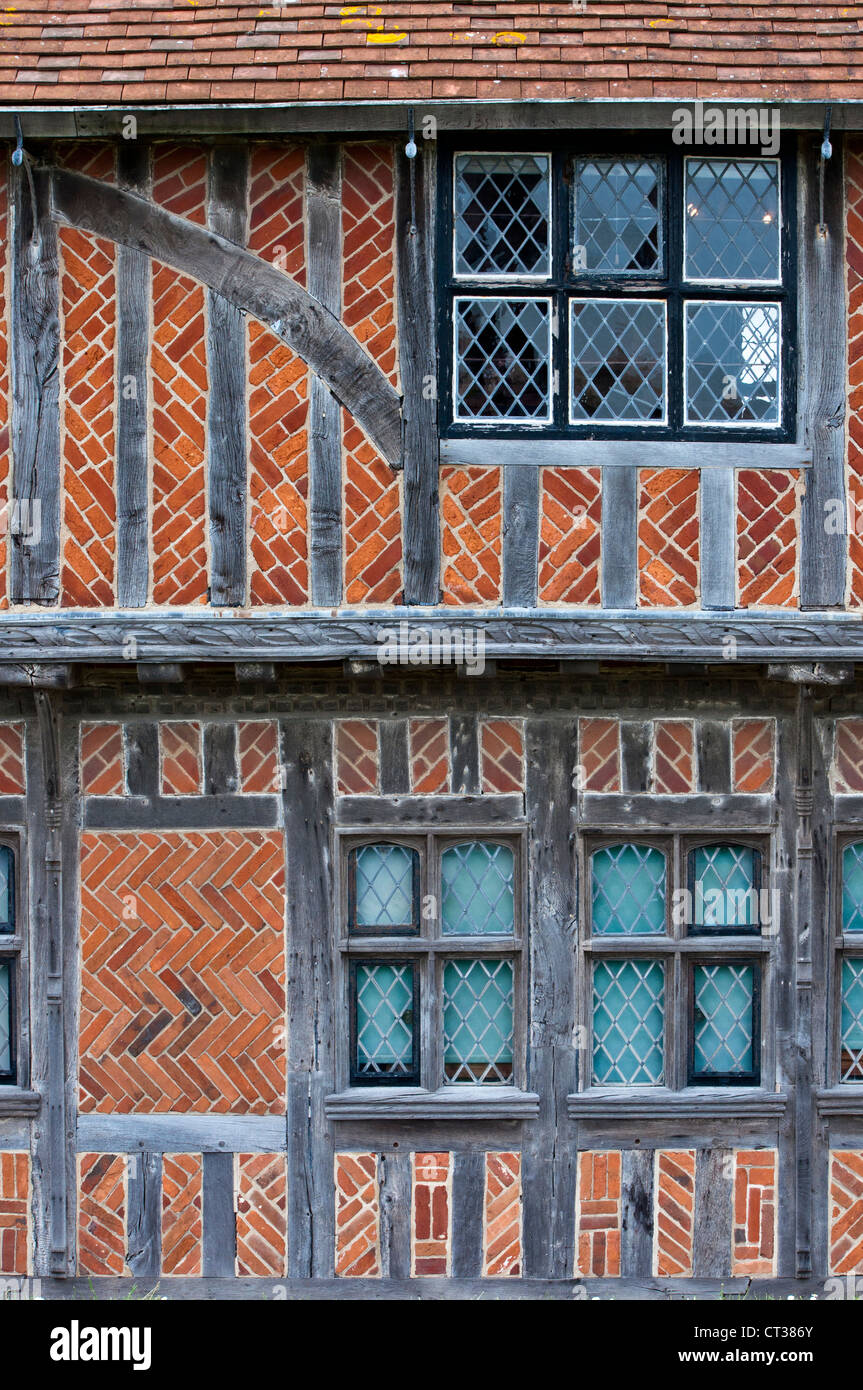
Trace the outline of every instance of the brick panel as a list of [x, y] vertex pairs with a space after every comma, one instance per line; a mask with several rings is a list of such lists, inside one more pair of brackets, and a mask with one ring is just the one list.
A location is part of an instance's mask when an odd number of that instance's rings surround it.
[[413, 1154], [413, 1184], [411, 1270], [412, 1277], [435, 1276], [449, 1276], [451, 1269], [451, 1201], [452, 1165], [450, 1153], [418, 1153]]
[[280, 780], [278, 741], [278, 725], [274, 720], [260, 721], [239, 721], [237, 725], [240, 786], [240, 793], [271, 793], [279, 790]]
[[524, 728], [522, 720], [496, 719], [480, 722], [480, 741], [481, 785], [483, 793], [498, 793], [523, 792], [525, 782], [524, 753]]
[[776, 1152], [772, 1150], [736, 1150], [735, 1154], [732, 1253], [732, 1276], [775, 1276], [776, 1206]]
[[799, 607], [798, 581], [799, 513], [797, 470], [780, 471], [737, 470], [737, 569], [738, 601], [739, 607]]
[[521, 1154], [509, 1152], [487, 1152], [485, 1156], [485, 1176], [482, 1274], [488, 1277], [521, 1276], [522, 1257]]
[[502, 560], [502, 473], [500, 468], [445, 468], [441, 469], [441, 518], [443, 602], [448, 605], [472, 605], [495, 604], [501, 602]]
[[732, 790], [736, 792], [757, 793], [769, 792], [773, 789], [775, 756], [775, 725], [772, 719], [733, 720], [732, 727]]
[[103, 1113], [191, 1112], [277, 1114], [284, 1112], [285, 947], [284, 934], [285, 890], [283, 841], [279, 831], [86, 833], [82, 836], [81, 920], [80, 1110]]
[[[116, 361], [116, 245], [74, 228], [58, 228], [62, 341], [63, 462], [62, 469], [63, 546], [61, 569], [61, 605], [65, 607], [107, 607], [115, 602], [115, 556], [116, 500], [114, 485]], [[72, 147], [63, 157], [64, 165], [107, 183], [114, 180], [114, 151], [110, 146], [86, 144]]]
[[344, 425], [345, 475], [344, 546], [346, 602], [353, 604], [400, 603], [403, 589], [400, 476], [381, 460], [361, 429], [343, 411]]
[[373, 1153], [344, 1153], [335, 1155], [335, 1274], [341, 1277], [379, 1277], [381, 1273], [380, 1262], [380, 1223], [378, 1169], [378, 1156]]
[[538, 594], [540, 603], [572, 604], [584, 607], [601, 606], [601, 469], [543, 468], [541, 474]]
[[115, 723], [81, 724], [80, 739], [81, 766], [80, 773], [81, 790], [84, 795], [119, 796], [124, 794], [125, 788], [123, 734], [123, 726]]
[[664, 1151], [657, 1150], [655, 1158], [655, 1223], [654, 1274], [659, 1276], [692, 1277], [694, 1253], [695, 1191], [696, 1150]]
[[[205, 291], [201, 285], [154, 261], [152, 286], [153, 318], [151, 360], [153, 478], [152, 483], [152, 510], [153, 598], [157, 604], [192, 605], [207, 602], [205, 442], [207, 387]], [[153, 162], [153, 200], [174, 213], [199, 224], [206, 223], [206, 153], [199, 147], [156, 145]]]
[[618, 720], [599, 718], [579, 718], [579, 762], [583, 769], [583, 789], [588, 791], [607, 792], [619, 792], [621, 788], [620, 741], [620, 726]]
[[445, 718], [425, 718], [409, 720], [410, 791], [414, 794], [450, 793], [451, 780], [449, 745], [449, 721]]
[[578, 1174], [576, 1240], [576, 1276], [593, 1277], [618, 1277], [620, 1273], [621, 1187], [621, 1155], [618, 1151], [598, 1152], [583, 1151], [578, 1154]]
[[695, 791], [695, 758], [693, 725], [691, 721], [655, 721], [653, 728], [654, 738], [653, 789], [655, 793], [683, 794]]
[[236, 1154], [236, 1272], [238, 1276], [281, 1277], [286, 1273], [287, 1229], [287, 1180], [285, 1155], [277, 1153]]
[[26, 1152], [0, 1152], [0, 1276], [27, 1276], [29, 1269], [30, 1223], [30, 1155]]
[[360, 720], [343, 720], [335, 722], [335, 747], [337, 791], [339, 795], [373, 793], [379, 792], [379, 765], [378, 726], [376, 721]]
[[639, 472], [638, 561], [639, 605], [658, 607], [691, 607], [697, 605], [699, 598], [699, 477], [699, 470], [645, 470]]
[[[307, 418], [309, 379], [308, 366], [263, 325], [248, 320], [249, 387], [248, 404], [250, 513], [250, 597], [252, 605], [300, 605], [309, 601], [308, 542], [307, 538], [309, 481]], [[251, 154], [249, 202], [249, 248], [305, 286], [304, 206], [304, 151], [268, 145], [254, 145]]]
[[832, 783], [834, 792], [854, 793], [863, 791], [863, 718], [841, 718], [836, 720]]
[[857, 139], [848, 141], [845, 154], [847, 212], [848, 362], [848, 444], [847, 467], [848, 506], [848, 556], [847, 605], [852, 608], [863, 608], [863, 144]]
[[167, 1154], [163, 1154], [162, 1182], [162, 1275], [167, 1276], [201, 1277], [202, 1272], [203, 1228], [203, 1163], [201, 1154]]
[[25, 794], [26, 789], [25, 778], [24, 727], [21, 723], [0, 724], [0, 794], [7, 795]]
[[78, 1273], [102, 1277], [127, 1275], [126, 1258], [127, 1184], [127, 1159], [125, 1155], [82, 1153], [78, 1155]]
[[4, 159], [0, 164], [0, 248], [3, 248], [0, 272], [0, 522], [0, 611], [7, 609], [9, 605], [8, 595], [7, 564], [8, 559], [7, 538], [11, 521], [9, 501], [11, 466], [9, 418], [11, 388], [7, 315], [7, 301], [10, 273], [8, 212], [9, 192], [9, 162]]
[[192, 722], [180, 722], [162, 721], [159, 725], [160, 771], [161, 791], [163, 795], [197, 795], [203, 791], [202, 757], [202, 735], [200, 723]]
[[830, 1156], [829, 1243], [829, 1272], [834, 1275], [863, 1274], [863, 1153], [859, 1150], [832, 1150]]

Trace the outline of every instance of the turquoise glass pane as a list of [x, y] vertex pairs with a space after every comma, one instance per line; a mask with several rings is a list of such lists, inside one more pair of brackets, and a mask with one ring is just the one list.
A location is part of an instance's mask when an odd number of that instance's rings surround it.
[[404, 846], [381, 844], [365, 846], [356, 852], [356, 925], [361, 926], [385, 926], [392, 927], [413, 925], [414, 909], [414, 875], [415, 853]]
[[863, 842], [845, 846], [842, 857], [843, 875], [843, 897], [842, 902], [843, 930], [847, 932], [863, 931]]
[[447, 961], [444, 968], [444, 1060], [445, 1078], [448, 1083], [499, 1083], [511, 1081], [513, 1056], [513, 966], [509, 960]]
[[514, 856], [511, 847], [492, 843], [474, 842], [454, 846], [444, 851], [441, 858], [442, 896], [442, 931], [444, 935], [512, 935], [514, 926]]
[[666, 928], [666, 875], [665, 856], [658, 849], [632, 844], [622, 844], [599, 850], [592, 855], [592, 927], [595, 934], [663, 934]]
[[0, 1074], [9, 1073], [11, 1069], [11, 968], [8, 962], [0, 962]]
[[11, 850], [6, 847], [0, 847], [0, 932], [14, 932], [13, 885], [14, 859]]
[[841, 1046], [841, 1080], [863, 1080], [863, 960], [845, 959], [842, 965]]
[[758, 925], [759, 918], [757, 894], [754, 885], [755, 850], [744, 846], [725, 845], [704, 847], [694, 850], [694, 922], [696, 927], [719, 929], [748, 928]]
[[696, 966], [694, 974], [695, 1010], [694, 1039], [694, 1061], [696, 1073], [704, 1076], [747, 1074], [753, 1070], [753, 1017], [754, 967], [749, 965], [711, 965]]
[[406, 964], [358, 965], [356, 979], [357, 1072], [363, 1076], [395, 1077], [409, 1075], [413, 1070], [413, 966]]
[[659, 1084], [663, 1081], [664, 1063], [664, 970], [662, 964], [656, 961], [629, 960], [621, 962], [596, 962], [593, 975], [593, 1084]]

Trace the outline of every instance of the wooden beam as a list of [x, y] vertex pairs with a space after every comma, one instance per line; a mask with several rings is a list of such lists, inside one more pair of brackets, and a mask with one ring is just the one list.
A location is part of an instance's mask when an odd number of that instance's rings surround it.
[[601, 528], [602, 602], [604, 608], [624, 610], [635, 608], [637, 599], [637, 505], [638, 469], [634, 465], [624, 468], [605, 471], [602, 477], [602, 519]]
[[119, 1115], [85, 1113], [77, 1117], [77, 1147], [79, 1151], [125, 1153], [206, 1152], [279, 1152], [285, 1148], [286, 1129], [284, 1116], [137, 1113]]
[[[339, 605], [342, 597], [342, 417], [339, 405], [324, 380], [314, 375], [309, 386], [309, 545], [312, 602], [323, 607]], [[306, 166], [307, 251], [309, 292], [337, 319], [341, 312], [342, 217], [341, 198], [341, 152], [339, 146], [322, 144], [309, 147]]]
[[506, 607], [535, 608], [537, 603], [539, 522], [539, 471], [529, 464], [505, 469], [503, 477], [503, 600]]
[[517, 439], [500, 439], [489, 436], [441, 440], [440, 462], [449, 466], [600, 467], [604, 469], [631, 467], [689, 469], [735, 468], [780, 469], [811, 466], [812, 449], [795, 444], [679, 441], [547, 439], [540, 436]]
[[143, 1278], [158, 1278], [161, 1271], [162, 1153], [144, 1152], [130, 1156], [128, 1176], [128, 1220], [127, 1263], [132, 1275]]
[[701, 475], [701, 519], [701, 588], [702, 608], [710, 610], [733, 610], [736, 602], [736, 542], [735, 471], [730, 467], [704, 469]]
[[[149, 579], [149, 461], [148, 454], [150, 313], [152, 268], [149, 256], [122, 244], [117, 249], [116, 281], [117, 303], [116, 474], [117, 503], [117, 597], [120, 608], [144, 607], [147, 603]], [[140, 141], [119, 141], [117, 178], [121, 188], [146, 198], [150, 192], [150, 148]]]

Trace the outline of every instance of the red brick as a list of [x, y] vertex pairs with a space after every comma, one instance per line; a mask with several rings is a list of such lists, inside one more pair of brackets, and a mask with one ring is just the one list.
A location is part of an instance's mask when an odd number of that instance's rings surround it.
[[278, 1153], [240, 1153], [235, 1156], [236, 1176], [236, 1272], [238, 1276], [282, 1278], [286, 1272], [287, 1232], [287, 1181], [285, 1155]]
[[0, 1276], [26, 1276], [30, 1268], [30, 1154], [23, 1151], [0, 1151]]
[[692, 607], [698, 604], [700, 543], [699, 502], [699, 470], [645, 470], [639, 472], [638, 559], [639, 587], [639, 605], [656, 607]]
[[586, 607], [600, 605], [601, 469], [543, 468], [541, 476], [541, 515], [539, 549], [539, 603], [570, 604]]
[[200, 1154], [164, 1153], [163, 1158], [162, 1181], [162, 1275], [167, 1276], [199, 1277], [202, 1273], [203, 1251], [203, 1160]]
[[120, 724], [106, 723], [102, 724], [82, 724], [80, 733], [81, 747], [81, 790], [84, 795], [117, 796], [123, 795], [125, 791], [123, 728]]
[[102, 1277], [127, 1275], [126, 1256], [127, 1160], [125, 1155], [81, 1153], [78, 1157], [78, 1273]]
[[510, 719], [496, 719], [480, 721], [481, 788], [483, 793], [498, 793], [523, 792], [525, 784], [524, 751], [524, 732], [523, 721]]

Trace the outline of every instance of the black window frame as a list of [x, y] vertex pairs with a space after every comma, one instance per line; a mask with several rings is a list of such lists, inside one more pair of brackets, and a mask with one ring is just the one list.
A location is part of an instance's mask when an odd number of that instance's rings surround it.
[[27, 946], [23, 925], [24, 915], [21, 908], [20, 879], [20, 846], [15, 838], [0, 833], [0, 850], [8, 851], [11, 861], [11, 872], [9, 892], [9, 921], [0, 924], [0, 963], [9, 963], [9, 1034], [10, 1068], [0, 1070], [0, 1088], [26, 1086], [28, 1079], [26, 1072], [27, 1049], [26, 1018], [23, 1006], [27, 996]]
[[[757, 145], [680, 146], [667, 134], [574, 132], [568, 134], [537, 132], [501, 135], [441, 136], [438, 143], [438, 227], [436, 252], [438, 297], [439, 429], [441, 439], [493, 438], [691, 442], [795, 442], [797, 432], [798, 319], [797, 300], [797, 196], [796, 149], [793, 139], [784, 134], [777, 155], [762, 156]], [[683, 220], [684, 160], [691, 158], [777, 159], [780, 171], [781, 225], [781, 282], [777, 285], [719, 285], [683, 279]], [[569, 300], [580, 297], [615, 299], [654, 299], [667, 303], [667, 424], [623, 423], [615, 424], [570, 423], [569, 334]], [[454, 304], [456, 297], [481, 298], [551, 299], [559, 330], [551, 339], [551, 422], [459, 421], [454, 417]], [[530, 153], [551, 155], [551, 275], [545, 279], [454, 276], [454, 156], [463, 153], [513, 154]], [[701, 300], [779, 303], [781, 307], [780, 342], [781, 419], [777, 426], [725, 423], [685, 424], [684, 340], [684, 302]], [[663, 198], [665, 275], [609, 276], [574, 273], [570, 251], [573, 221], [573, 167], [575, 159], [603, 158], [612, 155], [664, 159]], [[680, 216], [669, 215], [678, 206]]]
[[830, 956], [830, 965], [832, 977], [832, 1003], [829, 1016], [830, 1031], [828, 1057], [829, 1073], [833, 1084], [842, 1087], [863, 1087], [863, 1076], [842, 1077], [842, 1056], [843, 965], [847, 961], [863, 962], [863, 931], [845, 932], [843, 917], [844, 877], [843, 859], [845, 848], [863, 843], [863, 826], [853, 827], [840, 824], [835, 830], [833, 882], [836, 886], [832, 920], [833, 926]]

